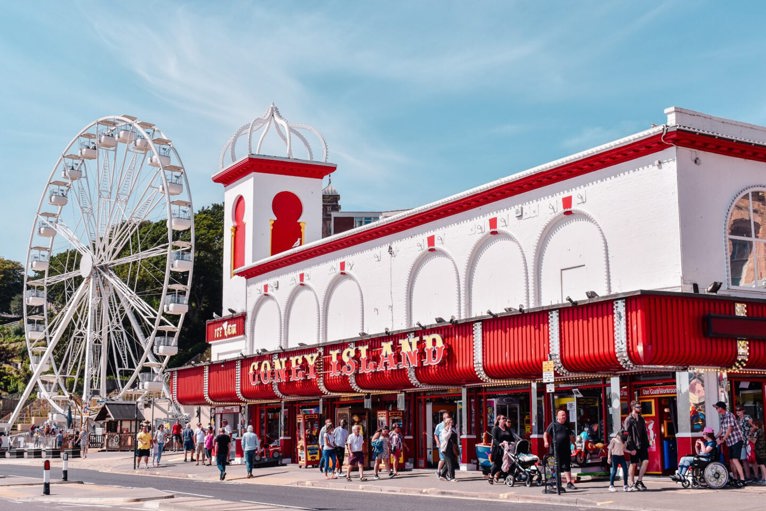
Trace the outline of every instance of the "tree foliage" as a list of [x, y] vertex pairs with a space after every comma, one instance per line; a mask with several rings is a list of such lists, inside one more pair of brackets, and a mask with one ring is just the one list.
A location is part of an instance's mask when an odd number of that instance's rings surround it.
[[24, 268], [22, 264], [18, 262], [0, 257], [0, 312], [9, 312], [11, 308], [11, 302], [15, 296], [20, 295], [22, 291], [24, 276]]
[[222, 273], [224, 208], [222, 203], [217, 203], [197, 211], [195, 218], [195, 251], [192, 284], [189, 294], [189, 311], [186, 315], [179, 339], [179, 353], [171, 361], [171, 366], [180, 366], [206, 349], [205, 332], [206, 321], [212, 318], [213, 312], [220, 313], [222, 305], [222, 295], [223, 277]]

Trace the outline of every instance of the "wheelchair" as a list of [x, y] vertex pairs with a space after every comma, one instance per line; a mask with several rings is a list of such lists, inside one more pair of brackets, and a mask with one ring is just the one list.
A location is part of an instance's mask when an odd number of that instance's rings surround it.
[[713, 459], [706, 459], [695, 455], [692, 463], [680, 481], [683, 488], [701, 488], [720, 489], [726, 486], [729, 481], [729, 472], [725, 465]]

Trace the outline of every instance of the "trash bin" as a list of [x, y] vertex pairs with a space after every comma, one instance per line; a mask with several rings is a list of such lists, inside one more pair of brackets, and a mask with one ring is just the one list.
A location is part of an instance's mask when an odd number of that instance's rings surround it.
[[663, 467], [665, 470], [676, 469], [678, 464], [677, 449], [677, 444], [675, 439], [664, 439], [663, 442]]

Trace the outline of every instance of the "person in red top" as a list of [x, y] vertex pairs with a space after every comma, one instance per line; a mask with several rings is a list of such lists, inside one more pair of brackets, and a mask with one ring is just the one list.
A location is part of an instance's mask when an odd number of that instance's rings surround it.
[[174, 451], [179, 451], [179, 445], [182, 445], [182, 427], [178, 418], [174, 424], [173, 424], [171, 432], [173, 437]]

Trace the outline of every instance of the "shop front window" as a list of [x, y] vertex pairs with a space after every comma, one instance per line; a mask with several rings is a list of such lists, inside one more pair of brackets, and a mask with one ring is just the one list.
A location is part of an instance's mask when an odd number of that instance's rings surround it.
[[763, 224], [766, 220], [766, 190], [755, 190], [745, 194], [736, 201], [729, 216], [727, 233], [730, 285], [735, 287], [766, 288], [766, 229]]

